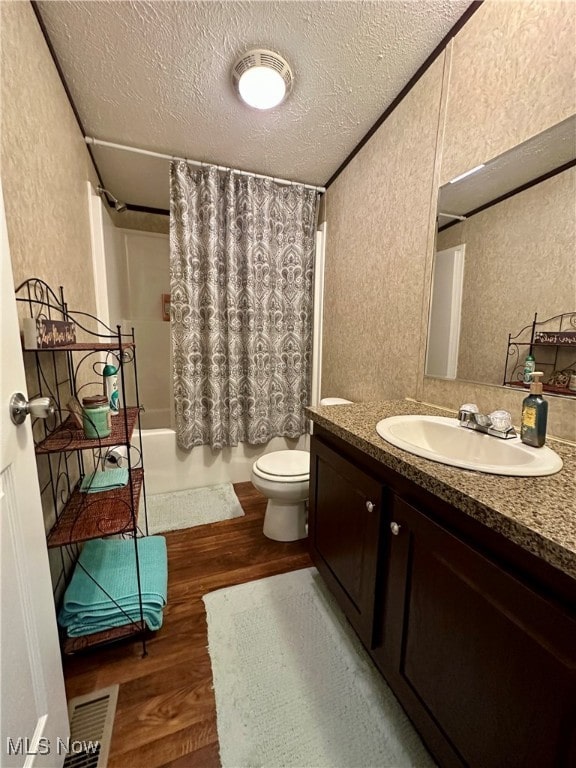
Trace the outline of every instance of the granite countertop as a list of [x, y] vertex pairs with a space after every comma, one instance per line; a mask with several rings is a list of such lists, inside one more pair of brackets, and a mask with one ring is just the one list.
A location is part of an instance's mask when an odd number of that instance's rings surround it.
[[394, 446], [382, 439], [376, 431], [376, 423], [385, 417], [409, 414], [441, 416], [452, 415], [445, 410], [412, 401], [402, 400], [307, 408], [307, 414], [315, 423], [484, 524], [576, 579], [576, 446], [551, 439], [546, 444], [562, 457], [564, 464], [563, 469], [555, 475], [539, 477], [508, 477], [455, 468], [413, 455]]

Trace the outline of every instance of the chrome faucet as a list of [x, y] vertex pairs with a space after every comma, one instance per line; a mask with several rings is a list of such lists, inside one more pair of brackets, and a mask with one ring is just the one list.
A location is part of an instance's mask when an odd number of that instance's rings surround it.
[[510, 439], [518, 436], [512, 424], [512, 418], [510, 413], [506, 411], [496, 411], [488, 415], [481, 414], [475, 404], [465, 404], [460, 407], [458, 417], [460, 426], [487, 434], [502, 439]]

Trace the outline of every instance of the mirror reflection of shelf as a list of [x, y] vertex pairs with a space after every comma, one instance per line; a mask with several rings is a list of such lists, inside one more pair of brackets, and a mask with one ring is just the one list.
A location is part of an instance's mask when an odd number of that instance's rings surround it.
[[576, 397], [576, 390], [569, 388], [570, 377], [576, 374], [576, 311], [553, 316], [543, 321], [538, 321], [538, 316], [535, 312], [533, 323], [522, 328], [516, 335], [509, 334], [503, 384], [510, 387], [529, 390], [529, 385], [523, 382], [524, 360], [527, 354], [532, 354], [536, 359], [536, 369], [544, 371], [543, 391], [552, 394]]
[[[543, 383], [543, 392], [551, 394], [564, 395], [576, 397], [576, 392], [565, 387], [560, 387]], [[529, 389], [529, 385], [526, 385], [519, 381], [506, 381], [503, 385], [524, 390], [528, 395]]]

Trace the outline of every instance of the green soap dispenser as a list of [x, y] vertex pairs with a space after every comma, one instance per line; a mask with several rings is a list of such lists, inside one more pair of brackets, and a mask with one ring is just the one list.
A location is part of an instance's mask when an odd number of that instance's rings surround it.
[[533, 380], [530, 386], [530, 394], [523, 400], [521, 424], [521, 440], [526, 444], [535, 447], [541, 447], [545, 444], [547, 422], [548, 404], [546, 400], [542, 397], [543, 386], [539, 379], [544, 373], [535, 371], [530, 374]]

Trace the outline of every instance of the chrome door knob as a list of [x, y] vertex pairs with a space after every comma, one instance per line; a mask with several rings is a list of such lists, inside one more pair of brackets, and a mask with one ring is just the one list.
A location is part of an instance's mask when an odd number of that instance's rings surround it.
[[369, 500], [367, 500], [365, 505], [368, 512], [371, 513], [375, 510], [376, 506], [374, 503]]
[[390, 524], [390, 529], [393, 535], [397, 536], [399, 534], [401, 527], [397, 522], [392, 521]]
[[25, 395], [19, 392], [13, 394], [10, 400], [9, 408], [12, 422], [17, 425], [22, 424], [28, 414], [36, 418], [47, 418], [55, 413], [55, 404], [51, 397], [42, 397], [27, 401]]

